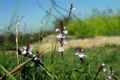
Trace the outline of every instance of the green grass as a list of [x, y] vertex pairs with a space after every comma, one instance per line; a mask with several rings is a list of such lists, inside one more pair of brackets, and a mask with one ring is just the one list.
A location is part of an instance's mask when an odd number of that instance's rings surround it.
[[80, 21], [78, 20], [71, 20], [69, 23], [67, 28], [69, 32], [69, 35], [73, 35], [77, 37], [78, 38], [90, 37], [94, 37], [100, 35], [108, 35], [106, 36], [120, 35], [120, 25], [119, 20], [120, 22], [120, 17], [119, 13], [117, 14], [112, 15], [106, 14], [108, 15], [104, 14], [100, 14], [95, 16], [91, 16], [90, 18], [84, 19]]
[[[85, 49], [85, 53], [87, 56], [84, 60], [84, 64], [81, 63], [78, 57], [74, 55], [74, 54], [76, 50], [75, 48], [71, 48], [65, 51], [64, 56], [64, 60], [61, 56], [60, 53], [56, 52], [54, 53], [50, 52], [42, 54], [42, 62], [44, 65], [48, 70], [51, 73], [52, 77], [52, 78], [49, 77], [42, 68], [37, 68], [36, 72], [34, 69], [34, 63], [32, 61], [26, 65], [24, 72], [26, 72], [26, 79], [33, 80], [34, 78], [33, 74], [35, 71], [36, 77], [35, 75], [35, 80], [55, 80], [55, 76], [57, 76], [57, 79], [60, 80], [94, 80], [94, 78], [99, 67], [102, 63], [105, 63], [106, 66], [104, 67], [107, 68], [112, 67], [115, 72], [114, 75], [118, 78], [120, 79], [120, 60], [120, 46], [118, 45], [106, 45], [102, 46], [93, 48]], [[6, 58], [4, 59], [3, 51], [1, 49], [0, 54], [0, 64], [6, 68], [6, 70], [10, 71], [14, 68], [16, 67], [16, 58], [15, 54], [11, 53], [6, 53]], [[101, 71], [97, 79], [98, 80], [103, 80], [103, 77], [104, 79], [106, 73], [102, 71]], [[19, 75], [23, 76], [22, 73], [22, 69], [13, 76], [18, 79], [16, 80], [21, 80], [22, 78], [20, 79]], [[28, 60], [22, 56], [20, 56], [20, 61], [22, 64], [23, 60]], [[1, 69], [0, 68], [0, 73], [4, 73], [5, 72]], [[53, 63], [52, 61], [53, 58]], [[112, 80], [114, 80], [113, 78]]]

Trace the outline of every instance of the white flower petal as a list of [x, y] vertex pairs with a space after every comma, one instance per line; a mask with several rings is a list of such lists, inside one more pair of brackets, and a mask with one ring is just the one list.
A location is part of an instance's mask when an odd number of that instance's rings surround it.
[[76, 52], [75, 55], [78, 56], [79, 54], [79, 52]]
[[59, 34], [56, 36], [59, 40], [60, 38], [64, 38], [66, 37], [62, 35], [64, 34]]
[[35, 57], [34, 59], [36, 62], [37, 58], [37, 57]]
[[22, 51], [22, 53], [23, 55], [27, 53], [27, 51]]
[[60, 30], [58, 29], [54, 30], [57, 32]]
[[111, 76], [108, 76], [108, 79], [111, 79]]
[[66, 29], [66, 26], [63, 28]]
[[103, 62], [102, 64], [103, 68], [105, 65]]
[[63, 47], [59, 47], [58, 51], [60, 52], [64, 52], [64, 48]]
[[56, 37], [59, 39], [63, 37], [62, 34], [58, 34]]
[[86, 57], [86, 55], [82, 53], [79, 53], [78, 57], [82, 58]]
[[28, 51], [28, 52], [31, 56], [32, 52], [32, 51]]
[[64, 34], [68, 34], [68, 31], [66, 30], [63, 31]]
[[72, 8], [72, 11], [75, 11], [75, 8]]
[[106, 72], [108, 70], [104, 68], [103, 71], [104, 72]]
[[36, 57], [35, 53], [33, 56], [34, 57]]
[[67, 40], [63, 40], [63, 44], [68, 44]]
[[[27, 52], [27, 47], [24, 47], [22, 50], [22, 54], [26, 54]], [[31, 56], [32, 52], [32, 48], [31, 47], [28, 51], [28, 55], [29, 53]]]

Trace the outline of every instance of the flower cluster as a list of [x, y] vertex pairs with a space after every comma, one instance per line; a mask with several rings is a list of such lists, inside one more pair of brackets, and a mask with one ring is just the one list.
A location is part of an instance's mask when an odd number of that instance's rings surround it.
[[35, 63], [36, 67], [40, 65], [38, 64], [41, 64], [42, 59], [40, 54], [38, 53], [40, 52], [35, 52], [37, 53], [33, 55], [33, 60]]
[[26, 56], [32, 55], [32, 47], [31, 49], [29, 44], [27, 44], [26, 47], [24, 47], [21, 51], [22, 54]]
[[33, 61], [37, 64], [35, 65], [39, 65], [41, 62], [41, 57], [38, 51], [37, 50], [36, 54], [33, 54], [32, 51], [32, 47], [31, 49], [29, 44], [26, 44], [28, 45], [21, 50], [20, 49], [18, 50], [19, 52], [20, 53], [26, 57], [26, 56], [34, 58], [33, 59]]
[[83, 59], [87, 56], [84, 54], [84, 49], [82, 48], [78, 48], [78, 51], [74, 54], [79, 57], [81, 62], [83, 63]]
[[74, 54], [80, 58], [85, 58], [86, 56], [84, 53], [84, 49], [83, 48], [79, 48], [77, 52]]
[[63, 45], [67, 44], [68, 43], [66, 39], [66, 34], [68, 34], [68, 30], [67, 32], [66, 27], [63, 26], [63, 22], [61, 21], [60, 25], [61, 25], [59, 29], [56, 29], [57, 34], [58, 32], [57, 36], [56, 36], [60, 44], [60, 47], [58, 49], [59, 52], [63, 53], [64, 51]]

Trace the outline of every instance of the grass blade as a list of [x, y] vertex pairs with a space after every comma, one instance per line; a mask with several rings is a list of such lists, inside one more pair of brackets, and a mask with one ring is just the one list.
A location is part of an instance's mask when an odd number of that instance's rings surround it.
[[12, 80], [16, 80], [14, 76], [8, 71], [0, 64], [0, 69], [2, 69]]

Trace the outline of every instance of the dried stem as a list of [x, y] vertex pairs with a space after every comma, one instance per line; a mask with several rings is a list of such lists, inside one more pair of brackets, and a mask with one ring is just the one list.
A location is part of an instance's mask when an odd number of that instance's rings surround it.
[[31, 58], [27, 60], [26, 61], [19, 65], [10, 72], [12, 74], [16, 73], [18, 71], [22, 68], [33, 59]]
[[16, 25], [16, 53], [17, 63], [19, 66], [19, 62], [18, 49], [18, 36], [19, 26], [19, 22], [17, 20]]
[[72, 12], [73, 7], [73, 3], [72, 5], [71, 3], [70, 8], [69, 14], [67, 18], [67, 24], [69, 20]]
[[[39, 65], [46, 73], [51, 79], [52, 77], [52, 75], [51, 74], [43, 64], [39, 64]], [[54, 77], [57, 79], [57, 76]]]

